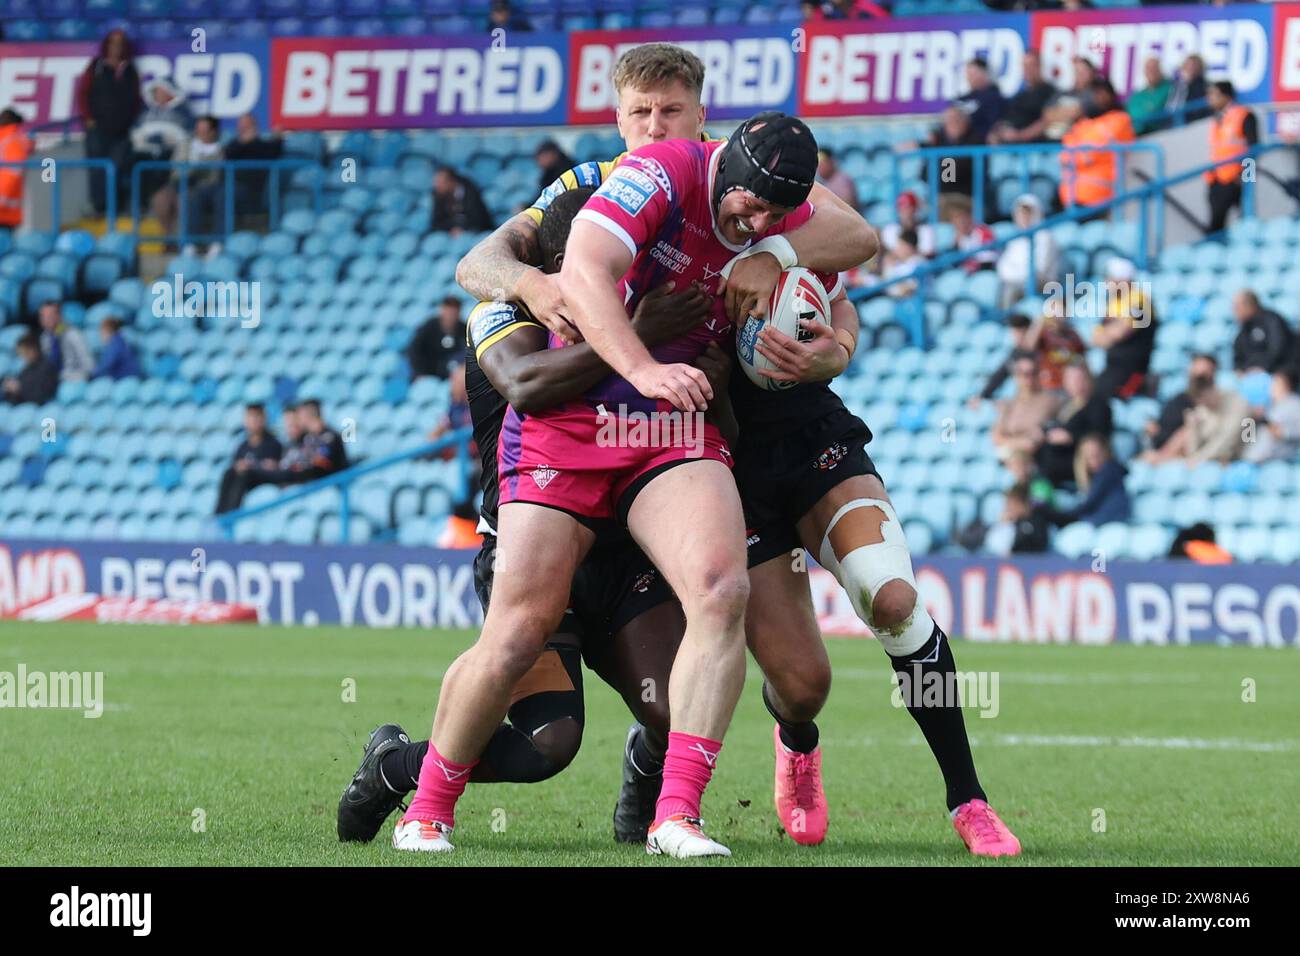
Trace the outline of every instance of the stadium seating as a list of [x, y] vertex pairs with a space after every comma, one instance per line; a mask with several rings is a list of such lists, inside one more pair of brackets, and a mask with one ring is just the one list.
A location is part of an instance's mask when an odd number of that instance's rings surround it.
[[[428, 232], [433, 163], [450, 162], [487, 184], [485, 199], [499, 221], [533, 198], [538, 182], [532, 154], [543, 133], [524, 131], [377, 133], [354, 131], [342, 135], [294, 134], [286, 143], [289, 153], [325, 163], [349, 154], [386, 173], [344, 190], [326, 176], [323, 208], [313, 209], [308, 176], [296, 177], [274, 231], [233, 233], [215, 259], [175, 256], [162, 271], [165, 278], [260, 280], [263, 312], [257, 329], [242, 329], [237, 319], [174, 319], [155, 316], [129, 235], [0, 233], [0, 323], [0, 375], [14, 373], [19, 321], [47, 297], [61, 298], [69, 321], [92, 333], [105, 314], [124, 318], [148, 376], [140, 381], [65, 383], [48, 407], [11, 407], [0, 422], [0, 523], [14, 535], [196, 538], [210, 533], [217, 485], [234, 447], [243, 401], [265, 400], [275, 421], [280, 405], [297, 397], [321, 398], [328, 421], [358, 423], [352, 458], [381, 456], [420, 443], [447, 412], [447, 387], [428, 379], [411, 382], [402, 349], [442, 295], [455, 292], [454, 265], [479, 237]], [[976, 518], [996, 520], [1009, 477], [992, 452], [993, 407], [967, 408], [966, 400], [1007, 355], [993, 275], [950, 270], [936, 279], [922, 304], [870, 296], [858, 302], [865, 344], [836, 389], [877, 431], [870, 450], [905, 518], [908, 537], [917, 552], [955, 548], [955, 534]], [[1300, 288], [1300, 220], [1278, 218], [1234, 224], [1225, 243], [1167, 248], [1148, 273], [1161, 323], [1153, 364], [1160, 377], [1158, 397], [1113, 403], [1117, 448], [1131, 454], [1146, 421], [1182, 386], [1190, 353], [1209, 350], [1228, 368], [1235, 329], [1227, 300], [1238, 285], [1249, 285], [1289, 319]], [[1149, 560], [1165, 553], [1176, 529], [1195, 519], [1212, 520], [1241, 557], [1294, 561], [1300, 554], [1293, 516], [1300, 510], [1300, 462], [1154, 468], [1134, 461], [1127, 479], [1135, 516], [1126, 527], [1074, 525], [1055, 535], [1053, 547], [1062, 554], [1086, 554], [1103, 544], [1111, 558]], [[352, 539], [434, 545], [453, 499], [455, 464], [418, 460], [371, 475], [352, 488]], [[924, 132], [925, 123], [817, 124], [818, 140], [836, 149], [876, 224], [893, 218], [887, 187], [891, 147]], [[241, 523], [240, 538], [307, 543], [337, 536], [337, 495], [329, 491], [294, 503], [268, 520]], [[1055, 239], [1095, 276], [1114, 252], [1132, 252], [1138, 236], [1130, 223], [1057, 227]], [[610, 156], [623, 148], [615, 133], [592, 130], [575, 135], [567, 145], [576, 157]], [[927, 353], [907, 344], [898, 315], [919, 307], [933, 347]], [[132, 15], [161, 17], [181, 7], [189, 14], [205, 4], [131, 0]], [[262, 14], [318, 9], [319, 4], [262, 2]], [[42, 443], [40, 422], [55, 420], [59, 440]], [[1020, 179], [1017, 170], [1000, 163], [993, 175]], [[273, 498], [279, 491], [262, 487], [247, 503]], [[430, 5], [389, 4], [409, 16]], [[943, 228], [940, 246], [952, 248], [952, 229]], [[1043, 165], [1034, 173], [1049, 183], [1054, 171]], [[342, 0], [350, 13], [366, 5]]]

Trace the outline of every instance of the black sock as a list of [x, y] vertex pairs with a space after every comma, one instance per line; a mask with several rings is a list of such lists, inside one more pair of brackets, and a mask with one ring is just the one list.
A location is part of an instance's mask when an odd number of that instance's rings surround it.
[[956, 675], [955, 662], [946, 636], [936, 623], [931, 637], [918, 651], [904, 657], [889, 657], [905, 688], [915, 688], [915, 694], [903, 696], [909, 712], [922, 731], [939, 765], [946, 784], [947, 806], [950, 811], [972, 799], [986, 799], [976, 774], [959, 701], [944, 699], [942, 705], [925, 706], [920, 692], [929, 673], [943, 675], [944, 687], [955, 686], [955, 682], [950, 684], [947, 675]]
[[[547, 779], [556, 772], [549, 757], [540, 751], [531, 736], [504, 722], [495, 731], [482, 757], [471, 773], [470, 782], [512, 782], [529, 783]], [[385, 781], [394, 792], [405, 794], [417, 789], [421, 767], [428, 749], [429, 741], [420, 741], [402, 745], [385, 755], [381, 762], [381, 771]]]
[[395, 792], [404, 794], [417, 789], [421, 766], [428, 748], [428, 740], [403, 744], [385, 754], [381, 761], [380, 769], [386, 784]]
[[778, 724], [780, 740], [785, 747], [794, 752], [808, 754], [815, 750], [819, 741], [819, 729], [814, 721], [790, 721], [777, 712], [770, 698], [767, 682], [762, 685], [762, 697], [765, 707]]
[[643, 728], [634, 738], [631, 749], [631, 761], [635, 770], [643, 777], [652, 777], [661, 775], [666, 754], [659, 749], [650, 747], [647, 734]]

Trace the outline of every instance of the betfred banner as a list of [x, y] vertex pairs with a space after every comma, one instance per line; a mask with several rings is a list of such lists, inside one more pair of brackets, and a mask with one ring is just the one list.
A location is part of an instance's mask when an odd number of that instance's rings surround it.
[[[316, 547], [78, 542], [0, 540], [0, 616], [32, 603], [91, 591], [107, 598], [253, 605], [264, 623], [465, 628], [479, 627], [483, 618], [473, 589], [473, 551], [400, 548], [395, 546]], [[1189, 562], [1109, 563], [1104, 571], [1092, 571], [1092, 557], [1075, 561], [1054, 557], [1017, 559], [925, 557], [916, 560], [917, 589], [932, 617], [951, 635], [982, 642], [1181, 645], [1198, 643], [1300, 648], [1300, 577], [1295, 566], [1256, 564], [1205, 566]], [[823, 633], [857, 636], [868, 634], [830, 573], [814, 566], [809, 572], [815, 607]]]
[[271, 121], [287, 129], [414, 128], [472, 126], [556, 125], [566, 122], [565, 75], [568, 38], [566, 34], [512, 33], [504, 39], [475, 35], [387, 38], [300, 38], [271, 40], [272, 81], [270, 99]]
[[575, 124], [605, 124], [614, 122], [617, 98], [610, 78], [615, 61], [628, 49], [647, 42], [666, 42], [681, 46], [698, 56], [706, 67], [702, 101], [711, 120], [728, 119], [741, 120], [763, 110], [796, 111], [797, 62], [803, 39], [800, 28], [755, 26], [739, 28], [704, 28], [689, 30], [578, 31], [570, 35], [569, 49], [568, 122]]
[[1023, 83], [1022, 61], [1030, 19], [1022, 14], [991, 15], [934, 17], [855, 21], [823, 21], [806, 24], [806, 44], [801, 67], [799, 114], [805, 117], [824, 117], [935, 112], [969, 88], [964, 78], [964, 64], [978, 56], [988, 61], [992, 75], [1005, 95], [1012, 95]]
[[1273, 101], [1290, 102], [1300, 101], [1300, 3], [1283, 3], [1273, 6], [1274, 22], [1272, 37], [1274, 56], [1274, 82]]
[[[196, 41], [170, 41], [143, 44], [137, 48], [135, 64], [143, 86], [158, 77], [167, 78], [186, 93], [190, 109], [197, 115], [209, 113], [224, 122], [232, 122], [242, 114], [251, 112], [264, 126], [268, 120], [265, 91], [269, 81], [269, 47], [266, 41], [221, 41], [196, 52]], [[61, 122], [77, 118], [76, 83], [99, 48], [97, 43], [80, 42], [76, 43], [0, 43], [0, 106], [12, 106], [32, 125]]]
[[1122, 98], [1146, 85], [1142, 73], [1147, 58], [1158, 56], [1165, 76], [1173, 76], [1187, 56], [1198, 53], [1204, 60], [1207, 79], [1231, 79], [1242, 102], [1265, 102], [1272, 99], [1270, 34], [1273, 30], [1274, 13], [1267, 4], [1218, 7], [1210, 6], [1145, 7], [1064, 13], [1048, 12], [1030, 14], [1031, 44], [1041, 52], [1044, 75], [1056, 85], [1065, 87], [1073, 84], [1073, 57], [1083, 56], [1101, 68]]

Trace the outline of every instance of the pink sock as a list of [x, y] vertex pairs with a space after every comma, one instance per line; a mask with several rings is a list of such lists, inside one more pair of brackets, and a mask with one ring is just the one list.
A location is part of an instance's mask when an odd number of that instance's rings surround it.
[[710, 780], [722, 742], [678, 732], [670, 732], [664, 765], [662, 790], [656, 805], [656, 825], [669, 817], [681, 814], [696, 818], [700, 817], [700, 806], [703, 793]]
[[470, 772], [478, 761], [470, 764], [459, 764], [442, 757], [430, 741], [422, 764], [416, 793], [403, 817], [403, 821], [437, 821], [454, 828], [455, 805], [467, 785]]

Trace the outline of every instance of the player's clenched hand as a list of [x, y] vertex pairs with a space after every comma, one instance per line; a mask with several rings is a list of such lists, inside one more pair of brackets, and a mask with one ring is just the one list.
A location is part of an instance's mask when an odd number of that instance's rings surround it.
[[632, 320], [633, 329], [647, 346], [654, 346], [680, 338], [706, 319], [714, 300], [695, 282], [678, 292], [675, 282], [668, 282], [647, 293], [637, 305]]
[[571, 344], [582, 339], [581, 332], [571, 323], [557, 275], [531, 269], [525, 271], [525, 277], [521, 278], [518, 291], [523, 303], [534, 318], [550, 331], [567, 343]]
[[671, 403], [677, 410], [686, 412], [707, 410], [709, 401], [714, 395], [705, 373], [692, 366], [680, 363], [662, 364], [654, 361], [642, 366], [627, 376], [629, 382], [645, 397], [665, 400]]
[[726, 313], [731, 322], [738, 325], [749, 315], [765, 318], [771, 296], [781, 275], [781, 265], [773, 254], [764, 252], [733, 262], [728, 278], [723, 280], [721, 290], [725, 298]]
[[762, 328], [755, 346], [757, 351], [775, 365], [780, 371], [758, 369], [759, 374], [778, 381], [807, 383], [827, 381], [841, 374], [847, 368], [849, 357], [847, 351], [836, 339], [832, 327], [820, 322], [800, 320], [800, 326], [813, 337], [806, 341], [798, 341], [769, 325]]

